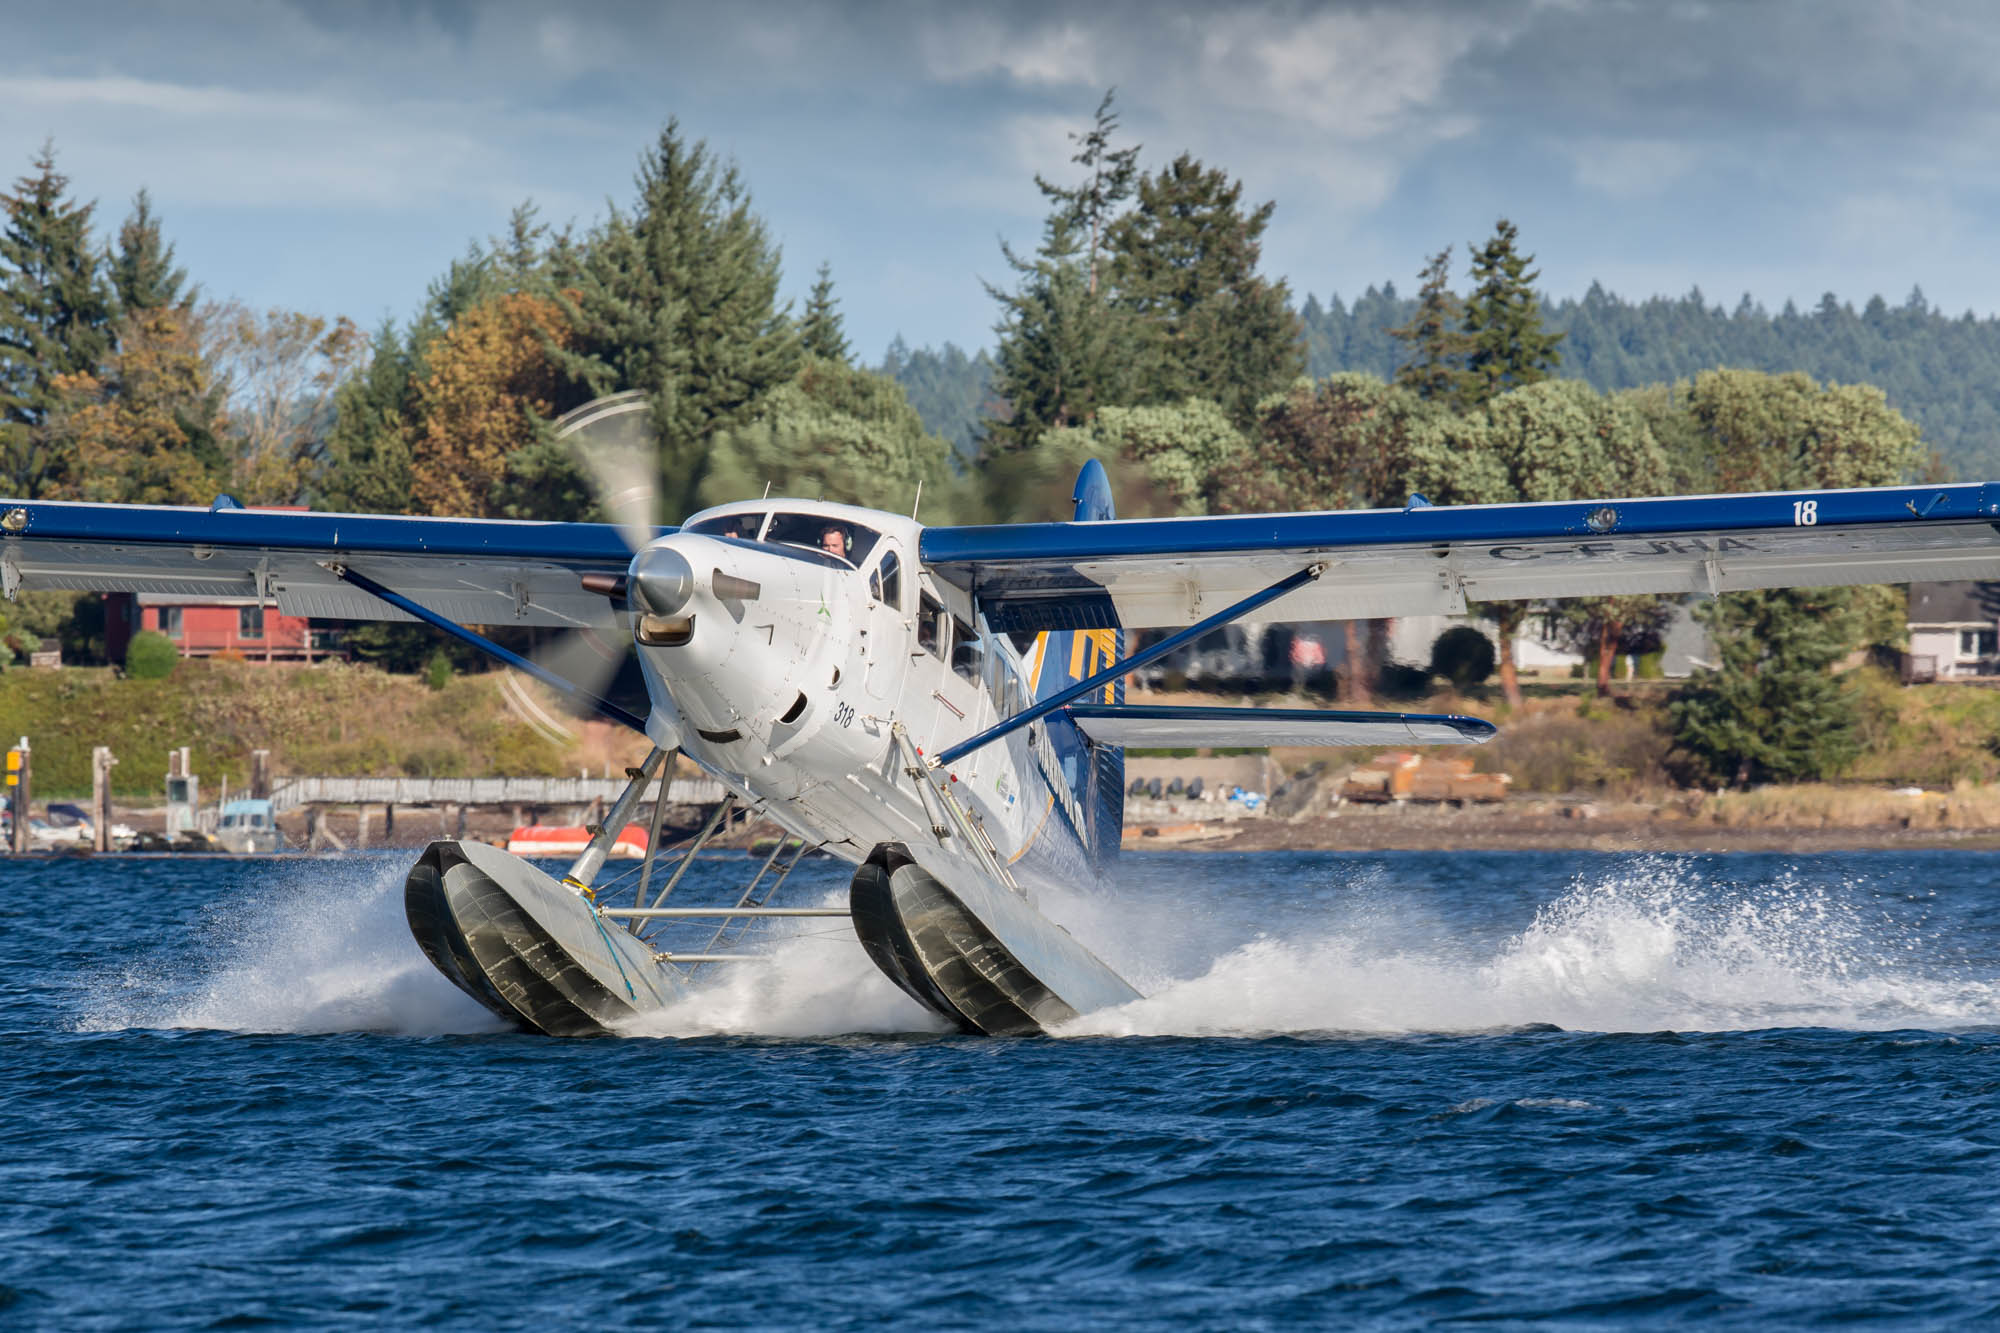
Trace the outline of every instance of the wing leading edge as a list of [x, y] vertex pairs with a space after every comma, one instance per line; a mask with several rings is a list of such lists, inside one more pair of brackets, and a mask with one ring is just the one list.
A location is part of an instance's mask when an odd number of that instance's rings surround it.
[[335, 576], [324, 564], [343, 564], [461, 624], [603, 627], [611, 621], [610, 603], [578, 585], [581, 573], [623, 573], [631, 556], [616, 527], [600, 524], [380, 516], [215, 508], [0, 501], [0, 582], [9, 596], [16, 588], [138, 592], [177, 596], [252, 598], [274, 604], [285, 614], [339, 619], [408, 620], [413, 618]]
[[1464, 613], [1467, 602], [1646, 593], [1713, 593], [1768, 587], [2000, 578], [2000, 484], [1975, 484], [1494, 505], [925, 529], [920, 553], [934, 573], [977, 596], [996, 631], [1185, 626], [1314, 562], [1328, 564], [1320, 578], [1272, 603], [1259, 618], [1296, 621]]

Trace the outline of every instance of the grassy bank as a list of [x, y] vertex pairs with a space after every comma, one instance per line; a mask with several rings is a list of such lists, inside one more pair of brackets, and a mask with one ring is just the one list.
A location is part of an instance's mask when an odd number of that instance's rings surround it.
[[[1509, 773], [1519, 793], [1577, 793], [1659, 800], [1680, 789], [1667, 707], [1674, 688], [1669, 682], [1648, 682], [1601, 697], [1580, 685], [1568, 690], [1543, 687], [1531, 692], [1520, 709], [1508, 709], [1491, 688], [1467, 694], [1438, 689], [1420, 698], [1381, 702], [1377, 707], [1405, 711], [1466, 713], [1496, 722], [1501, 732], [1491, 742], [1470, 751], [1478, 770]], [[1885, 788], [1917, 786], [1939, 789], [2000, 783], [2000, 690], [1965, 684], [1904, 686], [1877, 670], [1853, 673], [1860, 696], [1861, 756], [1836, 782]], [[1374, 751], [1285, 749], [1273, 753], [1286, 770], [1344, 768]], [[1280, 705], [1305, 701], [1192, 695], [1147, 695], [1145, 701]]]
[[31, 738], [37, 797], [87, 794], [91, 747], [108, 744], [119, 759], [113, 790], [122, 797], [158, 796], [169, 750], [185, 744], [207, 795], [226, 777], [235, 789], [247, 782], [250, 750], [269, 748], [276, 773], [390, 776], [558, 775], [586, 764], [594, 773], [588, 730], [565, 718], [571, 739], [558, 743], [517, 714], [502, 693], [498, 674], [457, 677], [435, 692], [418, 679], [335, 662], [308, 667], [188, 660], [163, 681], [120, 680], [108, 669], [19, 670], [0, 674], [0, 739]]

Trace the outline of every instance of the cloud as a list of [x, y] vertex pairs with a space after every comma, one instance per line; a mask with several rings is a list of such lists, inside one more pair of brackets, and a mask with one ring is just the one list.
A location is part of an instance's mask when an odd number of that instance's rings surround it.
[[1616, 139], [1594, 136], [1572, 141], [1566, 148], [1575, 165], [1575, 178], [1582, 187], [1623, 201], [1657, 196], [1674, 186], [1699, 164], [1704, 154], [1701, 148], [1686, 142], [1657, 139]]
[[116, 201], [149, 184], [184, 246], [221, 267], [197, 276], [215, 290], [327, 309], [409, 309], [438, 256], [501, 227], [510, 204], [533, 195], [551, 220], [595, 217], [606, 195], [627, 198], [633, 162], [669, 115], [735, 159], [796, 269], [827, 255], [843, 276], [843, 301], [857, 342], [983, 340], [991, 314], [975, 280], [999, 269], [995, 231], [1031, 247], [1043, 206], [1031, 176], [1069, 177], [1071, 142], [1108, 86], [1149, 169], [1184, 149], [1243, 180], [1247, 198], [1278, 201], [1265, 264], [1304, 291], [1408, 277], [1438, 245], [1483, 233], [1503, 211], [1521, 222], [1555, 283], [1616, 274], [1660, 289], [1843, 290], [1903, 268], [1947, 305], [2000, 303], [1979, 259], [1994, 247], [1990, 182], [2000, 164], [2000, 14], [1974, 0], [1769, 0], [1753, 5], [1667, 0], [1481, 0], [1027, 3], [974, 7], [873, 0], [830, 6], [618, 2], [566, 8], [520, 0], [208, 1], [156, 13], [101, 0], [24, 9], [9, 29], [32, 74], [0, 82], [0, 150], [19, 170], [47, 132], [81, 191]]
[[998, 75], [1026, 85], [1092, 88], [1104, 79], [1106, 66], [1099, 56], [1100, 38], [1077, 19], [1068, 18], [1012, 23], [1004, 15], [960, 12], [920, 25], [916, 46], [926, 74], [936, 82], [950, 83]]

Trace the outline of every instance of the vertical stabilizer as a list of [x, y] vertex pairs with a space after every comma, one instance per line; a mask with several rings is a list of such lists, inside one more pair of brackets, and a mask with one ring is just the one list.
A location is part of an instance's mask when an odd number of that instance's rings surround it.
[[[1075, 773], [1075, 795], [1085, 814], [1085, 828], [1081, 830], [1092, 861], [1101, 867], [1117, 854], [1121, 839], [1124, 790], [1123, 747], [1093, 744], [1067, 726], [1064, 744], [1076, 746], [1077, 764], [1065, 766], [1065, 773]], [[1124, 656], [1125, 632], [1114, 630], [1063, 631], [1050, 634], [1037, 696], [1042, 697], [1097, 672]], [[1115, 503], [1108, 475], [1100, 460], [1090, 459], [1080, 469], [1073, 492], [1073, 522], [1100, 522], [1115, 519]], [[1101, 702], [1123, 704], [1126, 688], [1122, 677], [1107, 690]]]

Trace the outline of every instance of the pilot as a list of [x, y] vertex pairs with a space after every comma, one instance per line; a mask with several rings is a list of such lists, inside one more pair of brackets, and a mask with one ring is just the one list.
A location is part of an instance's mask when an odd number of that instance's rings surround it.
[[825, 552], [845, 560], [849, 558], [849, 543], [847, 531], [839, 525], [828, 524], [823, 530], [821, 537], [821, 546]]

